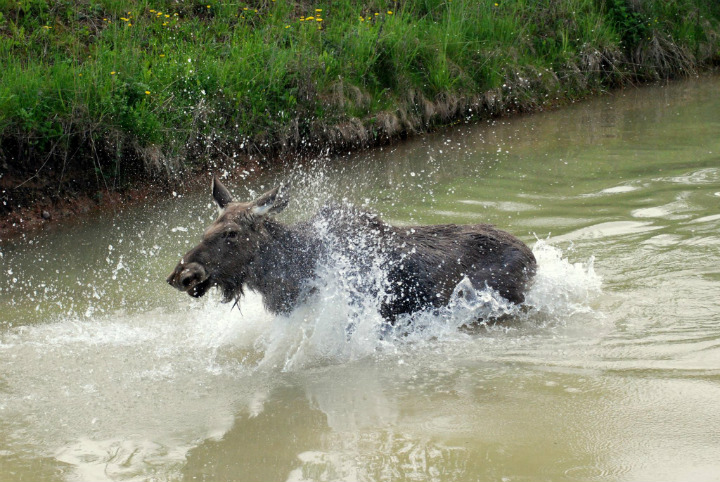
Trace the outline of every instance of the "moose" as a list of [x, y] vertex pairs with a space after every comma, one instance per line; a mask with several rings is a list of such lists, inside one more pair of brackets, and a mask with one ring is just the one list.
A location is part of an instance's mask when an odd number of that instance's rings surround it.
[[[309, 220], [290, 225], [273, 218], [289, 204], [290, 184], [282, 184], [250, 202], [234, 201], [230, 192], [217, 178], [213, 177], [212, 196], [219, 209], [219, 216], [204, 232], [201, 242], [185, 254], [167, 279], [171, 286], [194, 297], [201, 297], [212, 287], [220, 288], [224, 302], [239, 301], [247, 288], [261, 294], [267, 310], [273, 313], [288, 313], [311, 296], [319, 264], [328, 259], [328, 247], [323, 236], [330, 234], [341, 242], [341, 249], [347, 249], [353, 262], [369, 265], [379, 257], [385, 276], [380, 293], [373, 293], [382, 297], [380, 313], [388, 323], [394, 324], [399, 316], [446, 305], [458, 283], [467, 278], [476, 289], [492, 288], [510, 302], [521, 304], [536, 270], [536, 260], [531, 250], [519, 239], [488, 224], [464, 225], [448, 224], [405, 227], [389, 225], [376, 216], [349, 206], [325, 205]], [[318, 229], [319, 223], [327, 228], [323, 231]]]

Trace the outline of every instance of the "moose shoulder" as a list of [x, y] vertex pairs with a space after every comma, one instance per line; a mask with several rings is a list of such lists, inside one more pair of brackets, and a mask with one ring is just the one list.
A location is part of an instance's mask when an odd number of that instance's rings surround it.
[[[447, 304], [457, 284], [467, 277], [476, 288], [491, 287], [510, 302], [521, 303], [528, 285], [536, 271], [536, 261], [530, 249], [517, 238], [490, 225], [439, 225], [400, 227], [388, 225], [375, 216], [349, 208], [330, 206], [323, 208], [311, 220], [291, 225], [276, 221], [272, 216], [288, 206], [288, 186], [279, 186], [251, 202], [236, 202], [222, 183], [214, 177], [212, 192], [220, 211], [218, 218], [206, 230], [200, 243], [185, 254], [167, 280], [174, 287], [195, 297], [203, 296], [213, 285], [221, 289], [225, 301], [239, 301], [246, 287], [260, 293], [268, 310], [277, 313], [288, 313], [303, 301], [309, 292], [319, 263], [326, 259], [327, 247], [317, 226], [320, 219], [326, 228], [324, 232], [342, 240], [351, 253], [350, 258], [358, 263], [371, 263], [373, 257], [379, 257], [386, 279], [382, 285], [385, 292], [375, 294], [383, 297], [381, 315], [392, 323], [398, 315]], [[365, 239], [360, 249], [354, 239]]]

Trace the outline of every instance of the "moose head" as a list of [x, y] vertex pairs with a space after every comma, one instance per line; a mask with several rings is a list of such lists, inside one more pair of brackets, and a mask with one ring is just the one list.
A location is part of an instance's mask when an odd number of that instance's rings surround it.
[[270, 239], [268, 217], [283, 210], [288, 204], [289, 184], [281, 185], [267, 192], [254, 201], [248, 202], [233, 201], [232, 196], [228, 190], [217, 178], [213, 177], [212, 186], [212, 195], [219, 209], [219, 216], [204, 232], [201, 242], [185, 254], [167, 279], [171, 286], [194, 297], [201, 297], [213, 286], [219, 287], [226, 302], [240, 297], [243, 293], [243, 284], [262, 250]]

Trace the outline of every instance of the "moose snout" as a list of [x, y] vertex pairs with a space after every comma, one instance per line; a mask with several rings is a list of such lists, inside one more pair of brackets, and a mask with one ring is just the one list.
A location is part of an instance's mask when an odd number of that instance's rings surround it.
[[179, 264], [167, 279], [168, 284], [181, 291], [187, 291], [195, 287], [207, 279], [207, 274], [205, 269], [200, 263], [190, 263], [186, 265]]

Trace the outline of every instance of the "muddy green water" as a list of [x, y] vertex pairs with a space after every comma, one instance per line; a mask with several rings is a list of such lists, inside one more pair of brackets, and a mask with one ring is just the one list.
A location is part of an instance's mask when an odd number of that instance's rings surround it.
[[[458, 303], [444, 313], [418, 316], [417, 329], [398, 337], [376, 334], [377, 314], [347, 301], [341, 269], [327, 275], [328, 287], [319, 298], [286, 318], [268, 315], [257, 296], [249, 295], [237, 311], [209, 296], [197, 301], [170, 289], [163, 279], [215, 215], [207, 195], [169, 197], [166, 201], [83, 222], [0, 245], [0, 480], [206, 480], [211, 481], [460, 480], [720, 480], [720, 78], [713, 77], [620, 92], [548, 113], [454, 129], [390, 147], [333, 160], [231, 186], [238, 198], [247, 198], [287, 176], [293, 176], [295, 199], [282, 216], [288, 222], [308, 216], [324, 199], [345, 198], [380, 213], [392, 223], [489, 222], [514, 233], [533, 246], [541, 268], [528, 300], [530, 309], [508, 325], [469, 330], [458, 327], [479, 309]], [[350, 315], [363, 320], [362, 328], [349, 340], [345, 329]], [[498, 309], [488, 301], [480, 310]]]

